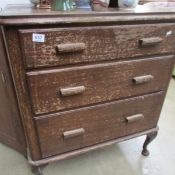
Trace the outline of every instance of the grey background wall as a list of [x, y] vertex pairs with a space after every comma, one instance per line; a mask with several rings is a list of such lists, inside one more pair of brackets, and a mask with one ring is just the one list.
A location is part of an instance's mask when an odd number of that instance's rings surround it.
[[0, 0], [0, 7], [3, 8], [8, 4], [30, 4], [30, 0]]

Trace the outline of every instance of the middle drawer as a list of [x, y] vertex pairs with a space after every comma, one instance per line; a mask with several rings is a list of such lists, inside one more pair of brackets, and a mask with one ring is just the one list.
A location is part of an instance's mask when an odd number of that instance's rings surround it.
[[156, 91], [164, 90], [169, 79], [170, 73], [172, 69], [174, 60], [174, 56], [169, 56], [159, 57], [140, 60], [127, 61], [123, 62], [117, 62], [100, 64], [92, 65], [80, 66], [62, 69], [56, 69], [39, 71], [29, 72], [27, 74], [29, 88], [32, 102], [33, 110], [36, 115], [39, 114], [47, 113], [77, 107], [113, 100], [125, 97], [129, 97]]

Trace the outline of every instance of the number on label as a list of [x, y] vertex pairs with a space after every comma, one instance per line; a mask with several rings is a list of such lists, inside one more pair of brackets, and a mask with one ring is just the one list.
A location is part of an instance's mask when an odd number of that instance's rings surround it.
[[35, 42], [45, 42], [45, 35], [43, 34], [37, 34], [33, 33], [32, 37], [32, 41]]

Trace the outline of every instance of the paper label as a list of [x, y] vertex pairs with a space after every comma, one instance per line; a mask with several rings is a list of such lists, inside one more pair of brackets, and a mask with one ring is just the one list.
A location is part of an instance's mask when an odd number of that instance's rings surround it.
[[172, 31], [168, 31], [166, 34], [166, 36], [168, 36], [172, 35], [173, 32]]
[[32, 37], [32, 41], [35, 42], [45, 42], [45, 35], [43, 34], [39, 34], [33, 33]]

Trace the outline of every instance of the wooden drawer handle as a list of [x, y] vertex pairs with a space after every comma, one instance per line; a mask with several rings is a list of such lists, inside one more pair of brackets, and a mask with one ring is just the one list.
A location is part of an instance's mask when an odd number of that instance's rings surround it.
[[142, 84], [147, 83], [153, 80], [154, 78], [154, 76], [150, 75], [145, 75], [143, 76], [134, 77], [133, 79], [133, 83], [136, 84]]
[[63, 135], [65, 140], [66, 139], [73, 138], [74, 137], [83, 135], [85, 132], [84, 128], [80, 128], [80, 129], [73, 130], [64, 132]]
[[151, 46], [156, 45], [163, 41], [163, 39], [159, 37], [151, 37], [149, 38], [144, 38], [139, 40], [139, 42], [142, 47], [147, 46]]
[[127, 123], [130, 123], [142, 120], [144, 119], [144, 115], [142, 114], [138, 114], [134, 115], [127, 117], [126, 118]]
[[85, 86], [78, 86], [78, 87], [64, 88], [60, 89], [60, 92], [63, 97], [75, 95], [82, 94], [85, 90]]
[[56, 46], [56, 48], [59, 54], [60, 53], [66, 53], [79, 52], [85, 50], [86, 47], [84, 43], [71, 43], [69, 44], [60, 44]]

